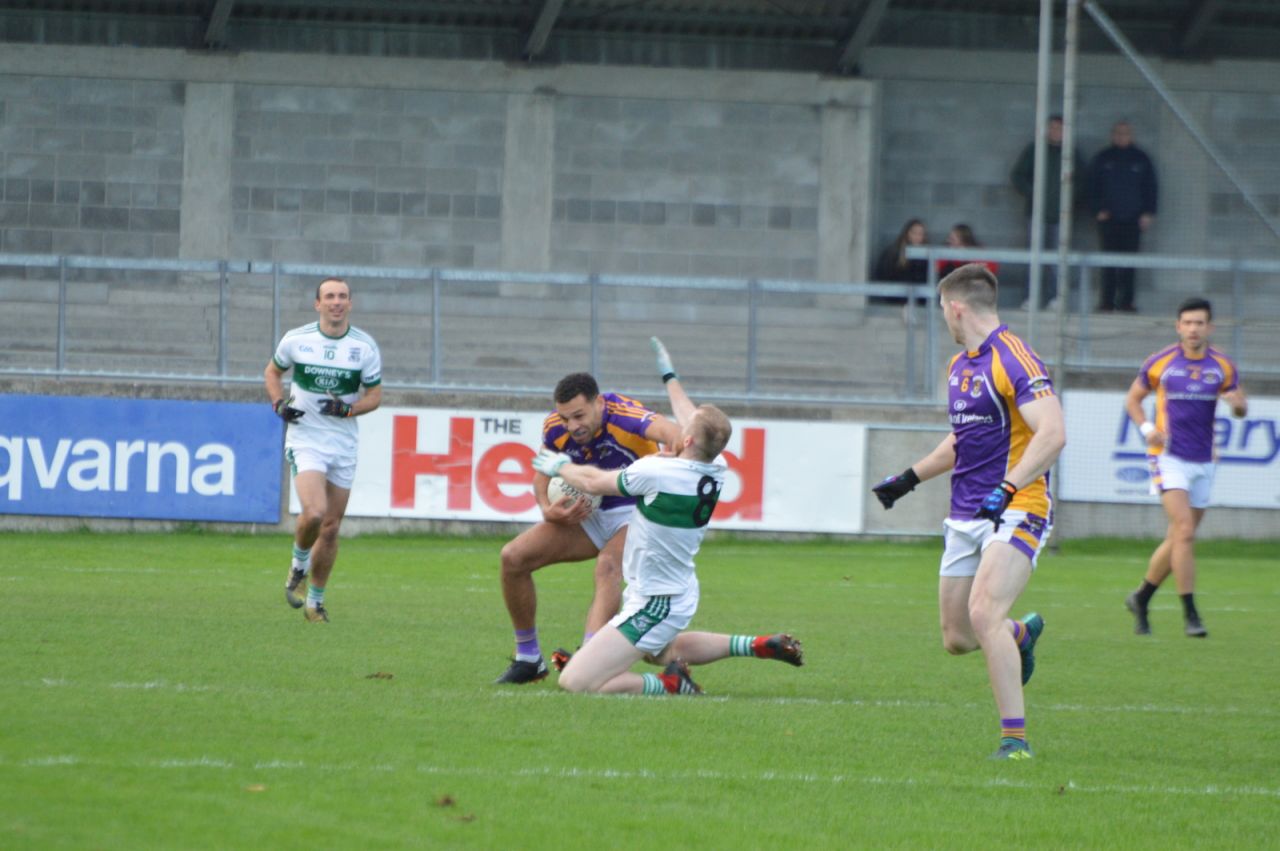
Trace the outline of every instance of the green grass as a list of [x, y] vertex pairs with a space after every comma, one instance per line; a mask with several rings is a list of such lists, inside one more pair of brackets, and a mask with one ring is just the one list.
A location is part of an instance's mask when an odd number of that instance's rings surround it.
[[[562, 695], [551, 680], [517, 689], [492, 686], [510, 654], [510, 630], [496, 580], [499, 540], [369, 536], [345, 541], [328, 597], [333, 624], [310, 626], [282, 601], [289, 542], [284, 536], [4, 534], [0, 547], [0, 848], [520, 848], [1178, 847], [1273, 847], [1280, 818], [1280, 695], [1276, 545], [1201, 544], [1199, 606], [1212, 635], [1206, 642], [1183, 638], [1176, 595], [1165, 589], [1153, 600], [1153, 637], [1135, 638], [1121, 600], [1141, 576], [1150, 543], [1070, 542], [1042, 563], [1018, 610], [1040, 610], [1048, 623], [1027, 702], [1035, 761], [990, 763], [999, 732], [980, 654], [952, 659], [941, 650], [936, 613], [936, 545], [711, 540], [700, 557], [703, 594], [695, 628], [741, 633], [791, 630], [804, 641], [808, 664], [800, 670], [768, 661], [733, 659], [694, 671], [708, 698], [612, 698]], [[577, 645], [590, 587], [587, 566], [564, 565], [539, 573], [543, 649]]]

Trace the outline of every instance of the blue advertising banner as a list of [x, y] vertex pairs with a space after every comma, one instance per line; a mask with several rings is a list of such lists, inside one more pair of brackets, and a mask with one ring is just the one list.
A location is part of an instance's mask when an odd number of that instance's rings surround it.
[[283, 424], [266, 405], [261, 404], [0, 394], [0, 513], [11, 514], [276, 523], [279, 519]]

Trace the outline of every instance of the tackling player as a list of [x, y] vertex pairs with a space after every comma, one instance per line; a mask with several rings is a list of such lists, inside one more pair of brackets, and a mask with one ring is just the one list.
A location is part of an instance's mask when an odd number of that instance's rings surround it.
[[938, 285], [943, 316], [956, 342], [966, 348], [950, 360], [948, 406], [952, 431], [932, 452], [898, 475], [888, 477], [872, 489], [887, 510], [920, 482], [952, 470], [950, 513], [944, 524], [944, 551], [940, 566], [939, 603], [944, 648], [954, 655], [982, 649], [1001, 722], [1001, 743], [993, 759], [1026, 759], [1033, 755], [1026, 741], [1023, 687], [1034, 671], [1034, 649], [1045, 623], [1037, 613], [1013, 621], [1007, 616], [1027, 583], [1052, 526], [1048, 472], [1065, 444], [1064, 418], [1047, 371], [1038, 356], [1003, 324], [996, 313], [998, 280], [983, 264], [968, 264], [947, 275]]
[[[552, 504], [547, 497], [548, 476], [535, 472], [533, 489], [544, 519], [505, 545], [501, 552], [501, 580], [503, 595], [514, 628], [516, 648], [511, 664], [495, 683], [520, 684], [542, 680], [549, 672], [542, 654], [536, 628], [536, 588], [531, 574], [549, 564], [596, 559], [594, 596], [586, 618], [584, 643], [617, 612], [621, 597], [621, 561], [627, 523], [635, 499], [622, 496], [606, 497], [595, 511], [585, 498]], [[556, 409], [543, 422], [543, 447], [568, 454], [576, 462], [615, 471], [659, 450], [658, 444], [674, 444], [681, 434], [678, 425], [625, 396], [601, 392], [592, 375], [574, 372], [558, 382], [553, 394]]]
[[[1166, 537], [1152, 555], [1142, 585], [1124, 600], [1135, 619], [1135, 634], [1151, 634], [1147, 611], [1151, 597], [1172, 570], [1184, 610], [1185, 634], [1191, 637], [1208, 637], [1194, 602], [1195, 563], [1193, 546], [1196, 532], [1208, 505], [1215, 471], [1214, 422], [1218, 397], [1227, 402], [1236, 418], [1247, 416], [1247, 403], [1235, 364], [1209, 343], [1213, 328], [1210, 302], [1194, 296], [1179, 305], [1175, 327], [1180, 342], [1150, 355], [1129, 390], [1125, 404], [1127, 413], [1140, 430], [1148, 446], [1152, 495], [1159, 495], [1168, 518]], [[1156, 393], [1155, 422], [1147, 421], [1142, 402], [1153, 389]]]
[[[687, 667], [733, 656], [771, 658], [801, 667], [804, 658], [800, 643], [784, 633], [770, 636], [735, 636], [683, 631], [696, 611], [700, 594], [694, 561], [723, 487], [726, 467], [720, 454], [733, 431], [729, 419], [711, 404], [695, 407], [683, 390], [666, 351], [657, 337], [650, 340], [681, 432], [667, 453], [645, 456], [619, 472], [573, 463], [569, 455], [543, 449], [533, 463], [542, 476], [562, 475], [568, 483], [588, 493], [636, 497], [624, 551], [623, 566], [626, 588], [622, 609], [567, 663], [558, 680], [561, 687], [572, 692], [615, 693], [654, 695], [701, 693]], [[641, 658], [665, 667], [662, 675], [628, 671]]]
[[[264, 372], [266, 391], [275, 411], [288, 424], [285, 439], [286, 453], [301, 507], [296, 524], [292, 561], [285, 588], [286, 601], [294, 608], [302, 608], [307, 622], [327, 623], [329, 619], [324, 603], [325, 589], [337, 555], [339, 527], [344, 516], [356, 470], [358, 431], [354, 417], [374, 411], [381, 403], [381, 363], [379, 350], [373, 338], [350, 323], [351, 290], [343, 279], [327, 278], [317, 287], [315, 305], [320, 320], [286, 332]], [[284, 394], [283, 374], [293, 369], [290, 396]], [[307, 584], [305, 598], [298, 593], [305, 580]]]

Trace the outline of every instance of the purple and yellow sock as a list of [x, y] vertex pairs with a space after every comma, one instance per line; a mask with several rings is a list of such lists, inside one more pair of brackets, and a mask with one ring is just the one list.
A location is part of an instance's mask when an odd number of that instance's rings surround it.
[[1022, 621], [1010, 619], [1008, 622], [1011, 628], [1012, 634], [1016, 644], [1020, 648], [1024, 647], [1029, 635], [1029, 631], [1026, 625]]
[[1002, 718], [1001, 721], [1002, 732], [1001, 733], [1002, 739], [1014, 739], [1026, 741], [1025, 722], [1025, 718], [1021, 717], [1013, 718]]
[[516, 659], [520, 661], [537, 661], [541, 656], [540, 648], [536, 627], [526, 630], [515, 630], [516, 652]]

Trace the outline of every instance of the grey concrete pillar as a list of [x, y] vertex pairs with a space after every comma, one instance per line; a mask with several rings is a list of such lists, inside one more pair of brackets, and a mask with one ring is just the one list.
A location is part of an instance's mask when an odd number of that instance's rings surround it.
[[819, 169], [818, 246], [817, 268], [820, 281], [855, 282], [864, 280], [868, 262], [868, 243], [875, 157], [873, 108], [865, 106], [854, 107], [830, 102], [822, 108], [821, 139], [821, 161]]
[[507, 101], [501, 216], [502, 228], [502, 263], [504, 270], [545, 271], [550, 268], [556, 98], [553, 94], [539, 93], [526, 94], [511, 93]]
[[[1145, 149], [1154, 161], [1159, 182], [1159, 212], [1152, 232], [1144, 235], [1144, 252], [1194, 256], [1202, 256], [1213, 253], [1209, 249], [1211, 177], [1216, 168], [1209, 157], [1173, 112], [1166, 106], [1161, 109], [1158, 147], [1152, 149], [1137, 137], [1136, 144]], [[1192, 271], [1139, 272], [1139, 281], [1150, 288], [1139, 303], [1144, 312], [1171, 316], [1176, 304], [1188, 295], [1208, 293], [1208, 273]], [[1178, 92], [1177, 97], [1185, 110], [1201, 128], [1210, 128], [1212, 94], [1205, 92]]]
[[184, 152], [179, 251], [182, 259], [220, 259], [228, 257], [231, 222], [231, 164], [233, 149], [234, 111], [234, 85], [187, 82], [183, 123]]

